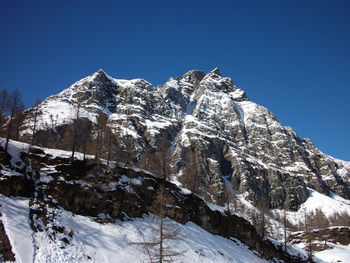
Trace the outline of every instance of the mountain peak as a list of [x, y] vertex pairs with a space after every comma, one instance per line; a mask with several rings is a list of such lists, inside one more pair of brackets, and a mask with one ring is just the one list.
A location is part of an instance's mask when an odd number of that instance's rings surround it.
[[98, 71], [93, 74], [92, 75], [93, 79], [96, 80], [103, 82], [108, 82], [113, 81], [113, 78], [107, 74], [104, 70], [100, 68]]
[[215, 68], [208, 73], [212, 73], [217, 75], [222, 76], [220, 71], [219, 68], [215, 67], [217, 68]]
[[106, 74], [106, 72], [101, 68], [95, 73], [100, 74]]
[[187, 72], [182, 76], [179, 78], [184, 79], [185, 79], [191, 83], [193, 84], [197, 84], [205, 77], [205, 73], [203, 71], [197, 70], [191, 70]]

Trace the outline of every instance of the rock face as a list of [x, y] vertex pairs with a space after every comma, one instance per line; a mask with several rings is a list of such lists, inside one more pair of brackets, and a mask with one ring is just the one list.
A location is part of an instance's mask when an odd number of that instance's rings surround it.
[[[35, 109], [30, 109], [29, 114], [35, 110], [39, 112], [39, 130], [52, 129], [61, 142], [65, 141], [64, 130], [69, 128], [73, 121], [78, 103], [80, 107], [80, 117], [90, 120], [93, 124], [97, 125], [97, 116], [102, 113], [106, 116], [113, 133], [115, 146], [129, 154], [129, 159], [134, 161], [136, 166], [142, 167], [156, 174], [162, 174], [162, 168], [159, 164], [160, 156], [168, 152], [166, 162], [171, 173], [185, 186], [212, 202], [223, 204], [229, 200], [233, 192], [242, 194], [257, 206], [295, 210], [308, 198], [307, 186], [327, 195], [335, 193], [345, 198], [350, 199], [350, 164], [323, 154], [307, 139], [300, 139], [291, 128], [282, 126], [271, 112], [265, 108], [250, 101], [244, 91], [236, 87], [230, 78], [222, 77], [218, 68], [208, 73], [193, 70], [175, 79], [170, 79], [163, 85], [154, 88], [149, 82], [141, 79], [127, 80], [114, 79], [101, 70], [79, 81], [59, 94], [49, 97]], [[69, 149], [63, 142], [53, 145], [47, 145]], [[26, 123], [22, 134], [29, 133], [26, 129], [30, 123]], [[114, 160], [121, 156], [115, 155]]]

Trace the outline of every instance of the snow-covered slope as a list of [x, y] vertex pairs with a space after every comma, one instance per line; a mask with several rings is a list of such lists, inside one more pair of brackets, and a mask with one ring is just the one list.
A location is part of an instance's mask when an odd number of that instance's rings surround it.
[[[138, 193], [135, 187], [142, 187], [144, 180], [138, 173], [143, 169], [131, 168], [135, 173], [131, 179], [124, 175], [120, 177], [98, 175], [95, 185], [90, 179], [96, 176], [87, 171], [87, 177], [74, 178], [68, 177], [62, 171], [62, 166], [70, 157], [70, 152], [62, 150], [35, 147], [29, 158], [37, 171], [35, 194], [33, 198], [7, 197], [0, 194], [0, 219], [12, 246], [12, 250], [16, 256], [17, 262], [115, 262], [116, 257], [121, 262], [144, 262], [146, 255], [142, 253], [142, 247], [130, 244], [130, 242], [139, 242], [152, 236], [152, 226], [157, 225], [157, 217], [152, 215], [137, 218], [126, 221], [116, 220], [101, 205], [102, 212], [93, 212], [96, 216], [84, 216], [75, 214], [63, 208], [59, 204], [78, 210], [79, 202], [77, 197], [84, 196], [83, 203], [90, 203], [92, 197], [78, 189], [93, 189], [101, 194], [105, 191], [114, 191], [118, 186], [134, 194]], [[195, 224], [189, 221], [183, 225], [167, 218], [172, 227], [181, 229], [181, 240], [177, 240], [174, 244], [178, 250], [185, 252], [178, 260], [184, 262], [265, 262], [237, 239], [233, 238], [226, 238], [212, 234]], [[306, 213], [320, 208], [327, 217], [336, 212], [349, 212], [349, 201], [334, 194], [327, 196], [308, 188], [310, 198], [295, 212], [287, 212], [287, 216], [290, 222], [302, 222]], [[23, 178], [23, 153], [27, 152], [28, 144], [10, 141], [9, 148], [11, 159], [6, 162], [2, 161], [0, 173], [0, 193], [7, 187], [12, 188], [6, 182], [10, 177]], [[346, 260], [347, 246], [328, 242], [329, 247], [325, 250], [314, 254], [327, 262], [333, 260]], [[63, 196], [53, 190], [62, 183], [66, 184], [61, 190], [71, 187], [77, 192], [76, 196]], [[210, 210], [225, 214], [226, 208], [212, 204], [206, 203]], [[274, 232], [283, 233], [283, 226], [276, 221], [271, 223]], [[289, 253], [302, 255], [304, 251], [289, 245]], [[240, 195], [239, 200], [245, 204], [246, 209], [256, 209]], [[185, 195], [191, 195], [190, 191], [186, 189], [175, 190]], [[108, 200], [100, 196], [101, 200], [94, 204], [101, 204]], [[77, 159], [82, 160], [82, 153], [76, 153]], [[273, 235], [283, 242], [283, 235]], [[299, 248], [304, 248], [306, 243], [298, 243]], [[148, 182], [147, 190], [155, 189]], [[72, 204], [64, 205], [65, 197]], [[189, 209], [193, 215], [197, 206]], [[4, 146], [4, 139], [0, 139], [0, 146]], [[282, 215], [282, 211], [274, 210], [273, 212]], [[26, 185], [25, 181], [12, 181]], [[19, 193], [15, 186], [13, 194]], [[93, 156], [86, 156], [93, 161]], [[203, 207], [198, 213], [203, 214]], [[240, 231], [247, 231], [239, 226]], [[112, 163], [115, 168], [119, 165]], [[238, 213], [231, 213], [240, 217]], [[242, 216], [249, 219], [247, 215]], [[133, 185], [131, 189], [129, 183]]]
[[[53, 225], [64, 227], [65, 231], [74, 232], [69, 244], [59, 240], [59, 236], [53, 241], [47, 232], [33, 232], [29, 224], [29, 212], [28, 199], [18, 198], [10, 198], [0, 195], [2, 219], [16, 256], [16, 262], [33, 262], [37, 263], [58, 262], [62, 263], [81, 262], [95, 262], [108, 263], [113, 262], [134, 263], [147, 261], [147, 255], [143, 254], [142, 247], [135, 245], [130, 245], [131, 242], [142, 242], [144, 237], [148, 241], [154, 234], [151, 230], [157, 223], [156, 218], [150, 216], [125, 222], [119, 221], [112, 223], [97, 223], [93, 218], [76, 215], [64, 210], [51, 210], [54, 220]], [[258, 257], [238, 240], [230, 240], [207, 232], [193, 223], [182, 225], [168, 219], [166, 223], [171, 223], [174, 228], [179, 228], [182, 238], [170, 243], [178, 251], [184, 252], [175, 262], [230, 262], [235, 263], [258, 262], [268, 262]]]
[[[107, 168], [105, 162], [97, 162], [89, 156], [85, 164], [82, 160], [82, 154], [77, 153], [77, 160], [71, 164], [70, 153], [66, 151], [36, 147], [31, 149], [27, 157], [29, 144], [10, 141], [9, 148], [9, 155], [3, 152], [4, 139], [0, 138], [0, 225], [6, 230], [0, 238], [9, 240], [10, 248], [15, 256], [17, 262], [145, 262], [147, 258], [142, 246], [131, 244], [151, 239], [155, 234], [153, 229], [158, 223], [157, 219], [158, 207], [153, 204], [160, 179], [137, 168], [125, 168], [125, 164], [114, 164]], [[181, 235], [168, 243], [182, 254], [174, 262], [268, 262], [262, 258], [283, 258], [290, 262], [300, 262], [301, 259], [284, 253], [274, 242], [261, 238], [253, 227], [239, 215], [235, 213], [229, 214], [224, 212], [224, 208], [206, 202], [187, 190], [178, 188], [170, 182], [166, 184], [165, 193], [167, 202], [163, 212], [167, 215], [166, 224], [168, 229], [178, 229]], [[9, 248], [0, 243], [0, 253]], [[29, 163], [24, 166], [25, 159]]]

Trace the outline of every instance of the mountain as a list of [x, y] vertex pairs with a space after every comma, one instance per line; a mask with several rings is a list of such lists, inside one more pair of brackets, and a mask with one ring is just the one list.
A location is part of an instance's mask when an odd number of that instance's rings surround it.
[[[3, 149], [4, 140], [0, 138], [0, 259], [22, 262], [27, 257], [33, 257], [33, 262], [110, 262], [116, 257], [125, 262], [145, 261], [145, 247], [135, 247], [135, 242], [143, 243], [152, 236], [147, 226], [153, 229], [162, 213], [170, 225], [186, 236], [180, 241], [183, 262], [291, 262], [305, 262], [307, 248], [312, 247], [316, 255], [327, 261], [346, 259], [348, 239], [342, 239], [339, 246], [337, 239], [332, 237], [327, 246], [323, 244], [326, 235], [346, 237], [350, 223], [350, 163], [328, 156], [316, 148], [309, 139], [300, 139], [291, 128], [283, 126], [269, 110], [251, 101], [243, 90], [236, 87], [230, 78], [222, 76], [218, 68], [207, 73], [192, 70], [157, 87], [142, 79], [125, 80], [113, 78], [101, 70], [75, 83], [60, 93], [49, 97], [37, 106], [26, 111], [20, 134], [20, 142], [11, 141], [8, 152]], [[167, 198], [165, 208], [160, 212], [157, 195], [163, 185]], [[284, 252], [283, 242], [289, 234], [288, 244]], [[315, 257], [314, 262], [324, 262]], [[95, 244], [90, 234], [97, 240]]]
[[208, 201], [223, 205], [239, 193], [256, 206], [277, 209], [285, 208], [296, 212], [309, 196], [309, 188], [328, 196], [337, 195], [346, 199], [350, 199], [350, 163], [336, 159], [324, 154], [314, 146], [310, 140], [299, 138], [291, 128], [283, 126], [269, 110], [249, 100], [245, 92], [235, 86], [230, 78], [221, 76], [219, 68], [206, 73], [194, 69], [175, 79], [171, 78], [163, 85], [155, 87], [143, 79], [125, 80], [113, 78], [101, 70], [77, 82], [57, 95], [50, 96], [35, 109], [40, 113], [39, 124], [42, 130], [53, 127], [55, 140], [44, 143], [38, 131], [37, 143], [41, 145], [69, 150], [70, 145], [65, 145], [67, 130], [76, 117], [77, 105], [80, 105], [80, 118], [90, 120], [94, 125], [98, 125], [98, 116], [102, 114], [106, 116], [108, 125], [112, 130], [116, 147], [121, 151], [127, 152], [135, 165], [157, 174], [161, 173], [158, 155], [166, 149], [170, 149], [171, 153], [168, 157], [169, 170], [174, 180], [202, 196]]

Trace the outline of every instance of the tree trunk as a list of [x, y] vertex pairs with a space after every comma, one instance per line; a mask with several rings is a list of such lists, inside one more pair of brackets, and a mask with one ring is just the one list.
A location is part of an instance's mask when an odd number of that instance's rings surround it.
[[111, 155], [112, 140], [112, 136], [110, 131], [109, 133], [109, 137], [108, 150], [107, 166], [107, 170], [109, 167], [109, 166]]
[[284, 231], [284, 250], [286, 253], [287, 249], [287, 223], [286, 216], [286, 212], [285, 209], [283, 213], [284, 217], [283, 219]]
[[80, 105], [78, 103], [76, 115], [76, 120], [75, 120], [76, 122], [74, 126], [74, 130], [72, 146], [72, 151], [71, 160], [73, 163], [76, 147], [76, 140], [78, 128], [79, 120]]
[[160, 212], [159, 216], [160, 218], [159, 233], [160, 237], [159, 252], [159, 262], [162, 263], [163, 261], [163, 225], [163, 202], [164, 186], [164, 182], [162, 182], [160, 196]]
[[12, 122], [13, 118], [12, 113], [11, 115], [8, 126], [7, 131], [6, 139], [5, 148], [5, 152], [7, 152], [8, 148], [8, 147], [10, 136], [11, 131], [12, 127]]

